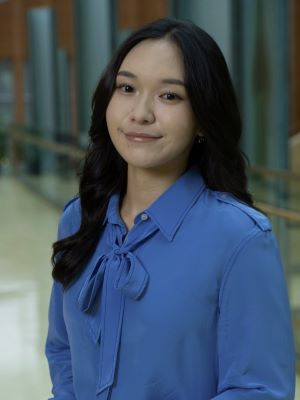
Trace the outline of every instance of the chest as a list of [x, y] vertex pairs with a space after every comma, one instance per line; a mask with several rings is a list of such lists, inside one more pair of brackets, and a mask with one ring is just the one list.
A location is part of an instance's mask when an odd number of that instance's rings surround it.
[[214, 319], [218, 310], [219, 281], [219, 260], [200, 251], [199, 246], [177, 247], [168, 243], [167, 247], [158, 245], [153, 250], [150, 245], [145, 245], [138, 254], [149, 274], [149, 282], [143, 297], [137, 301], [126, 298], [126, 310], [129, 321], [138, 321], [138, 325], [143, 321], [144, 328], [150, 330], [154, 327], [169, 330], [201, 330], [208, 320]]
[[[207, 335], [218, 314], [218, 298], [220, 281], [219, 274], [221, 260], [219, 254], [210, 250], [208, 243], [203, 240], [200, 244], [188, 237], [179, 235], [176, 241], [168, 241], [158, 232], [133, 250], [138, 263], [144, 268], [148, 276], [148, 281], [142, 296], [136, 299], [126, 296], [123, 323], [124, 337], [130, 337], [132, 331], [146, 337], [164, 332], [176, 332], [178, 337], [185, 336], [186, 332], [196, 332]], [[96, 262], [100, 254], [106, 254], [109, 250], [107, 241], [102, 238], [94, 255], [83, 274], [73, 287], [64, 295], [64, 310], [66, 322], [70, 330], [74, 331], [82, 329], [85, 325], [81, 323], [85, 318], [77, 306], [77, 300], [86, 279], [91, 275]], [[109, 269], [109, 264], [103, 274], [110, 274], [109, 284], [98, 287], [96, 305], [93, 311], [93, 326], [97, 326], [104, 311], [101, 307], [103, 292], [108, 296], [120, 296], [120, 292], [117, 288], [118, 269]], [[135, 279], [130, 277], [130, 271], [128, 271], [128, 279]], [[112, 308], [110, 312], [115, 312]]]

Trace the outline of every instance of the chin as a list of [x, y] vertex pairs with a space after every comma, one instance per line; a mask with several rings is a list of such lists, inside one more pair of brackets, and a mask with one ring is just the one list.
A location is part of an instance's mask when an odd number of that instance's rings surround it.
[[151, 163], [139, 162], [129, 162], [131, 161], [127, 162], [128, 166], [132, 168], [149, 169], [156, 168], [160, 166], [160, 165], [155, 164]]
[[123, 157], [123, 158], [130, 167], [135, 168], [141, 168], [145, 169], [146, 168], [155, 168], [160, 167], [164, 163], [156, 162], [152, 160], [147, 161], [145, 158], [132, 158], [126, 157], [128, 158]]

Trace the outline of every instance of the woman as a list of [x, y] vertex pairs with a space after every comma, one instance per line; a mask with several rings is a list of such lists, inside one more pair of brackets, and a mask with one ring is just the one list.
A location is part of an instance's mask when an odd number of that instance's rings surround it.
[[53, 399], [168, 400], [251, 400], [292, 400], [294, 393], [294, 352], [288, 298], [278, 248], [268, 219], [253, 206], [252, 198], [247, 189], [244, 157], [240, 150], [241, 122], [233, 88], [223, 55], [211, 37], [194, 24], [165, 18], [154, 22], [132, 34], [120, 48], [106, 69], [94, 93], [90, 141], [81, 176], [78, 196], [67, 204], [61, 217], [52, 259], [54, 280], [49, 311], [49, 327], [46, 350], [53, 386]]

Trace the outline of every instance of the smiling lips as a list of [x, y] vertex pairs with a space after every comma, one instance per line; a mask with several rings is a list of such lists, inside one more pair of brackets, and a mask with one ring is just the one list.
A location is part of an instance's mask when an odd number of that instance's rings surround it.
[[125, 133], [124, 133], [126, 138], [131, 141], [140, 142], [144, 142], [157, 140], [158, 139], [162, 137], [160, 136], [154, 136], [149, 134], [137, 132], [127, 132]]

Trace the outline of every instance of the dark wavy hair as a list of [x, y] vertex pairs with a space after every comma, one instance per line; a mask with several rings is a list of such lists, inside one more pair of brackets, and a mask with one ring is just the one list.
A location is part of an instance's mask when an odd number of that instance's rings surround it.
[[216, 42], [203, 30], [192, 22], [166, 18], [162, 18], [151, 23], [132, 33], [116, 52], [106, 68], [96, 88], [92, 101], [92, 113], [89, 134], [90, 140], [82, 168], [80, 172], [79, 194], [81, 207], [81, 223], [78, 231], [72, 235], [57, 241], [53, 245], [53, 254], [51, 260], [54, 267], [51, 275], [65, 287], [82, 272], [93, 253], [99, 240], [109, 200], [112, 194], [118, 192], [122, 198], [126, 190], [127, 178], [127, 164], [116, 150], [110, 138], [106, 121], [106, 110], [115, 89], [116, 76], [123, 60], [131, 49], [140, 42], [147, 39], [166, 39], [176, 44], [181, 51], [184, 60], [186, 89], [201, 132], [205, 134], [206, 141], [203, 145], [195, 142], [189, 157], [188, 165], [196, 163], [207, 185], [211, 189], [230, 193], [243, 202], [254, 208], [252, 196], [247, 189], [246, 165], [249, 161], [240, 148], [240, 141], [242, 129], [240, 114], [234, 89], [224, 57]]

